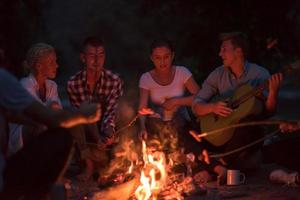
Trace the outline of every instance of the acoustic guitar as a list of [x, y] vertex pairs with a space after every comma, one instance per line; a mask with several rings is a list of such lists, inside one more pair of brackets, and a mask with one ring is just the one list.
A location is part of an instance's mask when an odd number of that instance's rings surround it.
[[[207, 132], [226, 127], [230, 125], [238, 123], [242, 120], [250, 116], [257, 116], [263, 112], [264, 105], [263, 101], [256, 97], [263, 92], [268, 86], [268, 81], [266, 81], [257, 87], [253, 88], [252, 86], [247, 85], [243, 85], [238, 88], [234, 93], [232, 97], [226, 99], [227, 106], [234, 110], [230, 115], [226, 117], [222, 117], [217, 115], [213, 113], [208, 114], [200, 117], [200, 122], [201, 132]], [[224, 144], [229, 141], [232, 137], [234, 133], [235, 129], [227, 129], [216, 134], [210, 135], [204, 138], [214, 146], [220, 146]], [[289, 72], [292, 70], [297, 69], [300, 64], [300, 60], [284, 67], [283, 73]]]

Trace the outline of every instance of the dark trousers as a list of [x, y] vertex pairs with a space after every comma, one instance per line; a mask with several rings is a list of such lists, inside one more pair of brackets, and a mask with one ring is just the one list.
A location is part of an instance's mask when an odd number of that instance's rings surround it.
[[18, 199], [21, 197], [26, 200], [31, 199], [42, 199], [50, 189], [53, 183], [55, 182], [65, 166], [72, 148], [73, 144], [72, 138], [68, 131], [64, 129], [56, 128], [58, 129], [51, 129], [42, 133], [37, 137], [33, 139], [15, 154], [7, 159], [4, 171], [4, 181], [3, 190], [0, 195], [0, 199], [7, 200], [14, 199]]
[[[232, 137], [228, 142], [221, 146], [214, 146], [210, 144], [210, 143], [204, 140], [202, 142], [203, 147], [207, 149], [209, 152], [216, 153], [224, 153], [229, 152], [249, 144], [263, 137], [263, 129], [259, 127], [252, 127], [250, 126], [246, 128], [245, 127], [239, 128], [236, 129]], [[227, 163], [227, 167], [230, 168], [235, 169], [233, 168], [239, 169], [243, 168], [243, 162], [245, 161], [251, 156], [262, 148], [262, 142], [246, 149], [229, 155], [221, 158]], [[221, 164], [218, 162], [213, 162], [212, 167], [217, 164]]]

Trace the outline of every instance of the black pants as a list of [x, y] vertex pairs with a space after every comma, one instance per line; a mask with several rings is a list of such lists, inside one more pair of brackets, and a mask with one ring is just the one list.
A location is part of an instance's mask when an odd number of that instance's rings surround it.
[[57, 178], [64, 167], [71, 151], [73, 143], [71, 136], [67, 130], [58, 128], [46, 131], [35, 138], [27, 144], [19, 151], [14, 155], [8, 158], [6, 162], [6, 166], [4, 170], [4, 181], [3, 190], [0, 195], [0, 199], [7, 200], [14, 199], [18, 199], [23, 196], [23, 199], [35, 199], [37, 200], [43, 198]]
[[[206, 148], [209, 152], [216, 153], [225, 153], [236, 149], [244, 146], [258, 139], [263, 137], [263, 129], [259, 127], [243, 127], [235, 130], [233, 135], [232, 137], [228, 142], [221, 146], [214, 146], [208, 142], [204, 140], [201, 142], [204, 148]], [[262, 142], [246, 149], [229, 155], [222, 158], [227, 164], [227, 167], [230, 168], [235, 169], [233, 168], [240, 169], [244, 167], [240, 167], [243, 165], [243, 161], [247, 160], [249, 157], [262, 148]], [[213, 161], [211, 168], [212, 167], [213, 167], [217, 164], [221, 164], [218, 162]]]

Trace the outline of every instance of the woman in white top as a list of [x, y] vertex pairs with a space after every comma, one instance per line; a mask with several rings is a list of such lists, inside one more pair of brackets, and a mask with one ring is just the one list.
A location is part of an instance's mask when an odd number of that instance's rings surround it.
[[[41, 43], [37, 43], [31, 47], [27, 53], [25, 64], [29, 67], [31, 73], [30, 73], [28, 77], [23, 78], [20, 82], [25, 89], [37, 100], [43, 104], [50, 107], [54, 109], [61, 109], [62, 107], [61, 102], [58, 95], [57, 88], [57, 84], [53, 81], [48, 79], [56, 78], [56, 72], [58, 66], [56, 62], [56, 56], [55, 49], [51, 46], [47, 44]], [[10, 133], [9, 150], [10, 154], [14, 153], [18, 150], [23, 146], [23, 139], [22, 134], [27, 127], [17, 124], [10, 124]]]
[[[141, 128], [140, 137], [146, 139], [148, 136], [148, 132], [158, 132], [150, 129], [155, 126], [161, 127], [158, 129], [165, 129], [166, 126], [177, 128], [178, 124], [174, 122], [175, 116], [179, 116], [182, 118], [187, 119], [187, 113], [181, 107], [191, 105], [194, 96], [199, 90], [199, 86], [195, 81], [190, 71], [185, 67], [173, 65], [174, 51], [172, 46], [168, 40], [157, 40], [152, 43], [151, 48], [151, 53], [150, 58], [153, 63], [154, 67], [151, 71], [144, 73], [141, 77], [139, 82], [140, 94], [139, 109], [147, 108], [151, 102], [151, 108], [155, 111], [154, 115], [149, 116], [147, 122], [155, 122], [147, 127], [146, 118], [147, 117], [141, 117]], [[186, 89], [190, 94], [189, 96], [185, 96]], [[161, 141], [164, 143], [165, 139], [160, 137]], [[154, 133], [149, 133], [149, 135], [156, 134]], [[177, 138], [171, 137], [175, 140]]]
[[[190, 127], [191, 122], [187, 119], [186, 110], [181, 108], [187, 106], [191, 106], [194, 97], [200, 89], [189, 70], [185, 67], [173, 65], [174, 53], [173, 46], [167, 41], [163, 40], [153, 42], [151, 49], [151, 53], [150, 58], [154, 65], [154, 69], [145, 73], [141, 76], [139, 84], [140, 92], [140, 97], [139, 108], [141, 112], [144, 108], [148, 108], [148, 104], [152, 102], [152, 108], [155, 114], [151, 115], [147, 118], [143, 116], [140, 118], [141, 128], [140, 137], [146, 140], [148, 136], [154, 137], [158, 136], [164, 150], [171, 152], [178, 147], [178, 140], [183, 145], [186, 154], [187, 153], [193, 152], [198, 157], [201, 153], [205, 163], [199, 163], [201, 169], [204, 169], [197, 173], [196, 177], [209, 181], [210, 177], [209, 172], [213, 172], [223, 179], [226, 169], [220, 163], [213, 159], [209, 160], [208, 155], [206, 151], [202, 151], [201, 144], [195, 141], [188, 132]], [[186, 88], [190, 94], [189, 96], [184, 96]]]

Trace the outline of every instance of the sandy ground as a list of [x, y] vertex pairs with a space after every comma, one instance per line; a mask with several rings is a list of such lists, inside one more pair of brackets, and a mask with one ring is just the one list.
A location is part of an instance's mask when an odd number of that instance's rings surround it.
[[237, 186], [217, 186], [216, 182], [212, 182], [208, 184], [208, 192], [206, 196], [200, 196], [187, 198], [190, 200], [194, 200], [196, 199], [203, 200], [211, 200], [228, 199], [251, 200], [296, 200], [300, 199], [300, 186], [293, 186], [271, 183], [268, 178], [268, 177], [271, 170], [276, 168], [279, 166], [271, 165], [264, 165], [261, 170], [250, 176], [251, 175], [247, 175], [245, 184]]

